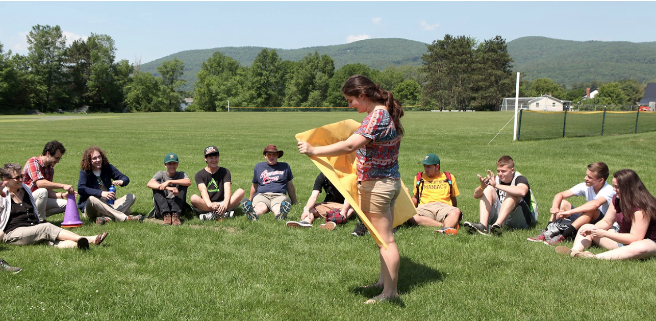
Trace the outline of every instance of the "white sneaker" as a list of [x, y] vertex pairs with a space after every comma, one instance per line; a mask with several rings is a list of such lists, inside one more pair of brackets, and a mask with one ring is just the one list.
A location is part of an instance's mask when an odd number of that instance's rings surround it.
[[234, 216], [234, 210], [232, 211], [227, 211], [224, 213], [224, 217], [227, 218], [233, 218]]
[[300, 228], [311, 228], [312, 226], [312, 224], [308, 222], [304, 221], [294, 222], [296, 221], [288, 221], [286, 224], [287, 227]]
[[200, 214], [199, 217], [200, 220], [213, 220], [213, 216], [212, 213], [206, 213], [204, 214]]

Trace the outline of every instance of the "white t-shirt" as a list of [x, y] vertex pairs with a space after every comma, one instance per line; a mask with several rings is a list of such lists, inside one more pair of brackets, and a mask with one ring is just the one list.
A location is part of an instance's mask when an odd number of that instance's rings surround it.
[[605, 182], [603, 187], [599, 191], [599, 193], [595, 193], [593, 187], [589, 187], [584, 183], [580, 183], [570, 189], [571, 192], [576, 196], [585, 196], [586, 201], [591, 201], [596, 199], [600, 197], [604, 197], [607, 201], [599, 207], [602, 215], [605, 215], [611, 202], [615, 192], [611, 185]]

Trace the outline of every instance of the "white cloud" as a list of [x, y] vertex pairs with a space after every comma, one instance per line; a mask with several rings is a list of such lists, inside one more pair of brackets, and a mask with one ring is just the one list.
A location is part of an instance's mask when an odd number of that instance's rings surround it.
[[374, 24], [378, 24], [377, 25], [382, 23], [382, 17], [374, 17], [373, 19], [372, 17], [372, 21]]
[[430, 31], [434, 30], [440, 26], [439, 24], [432, 24], [432, 25], [427, 23], [426, 21], [422, 20], [418, 22], [419, 23], [422, 29], [429, 31]]
[[66, 31], [62, 31], [63, 36], [67, 37], [66, 38], [66, 45], [69, 46], [76, 40], [82, 39], [82, 40], [86, 41], [88, 38], [88, 36], [82, 36], [75, 34], [71, 32]]
[[364, 34], [360, 35], [349, 35], [347, 38], [347, 43], [351, 43], [357, 41], [369, 39], [371, 39], [371, 36]]

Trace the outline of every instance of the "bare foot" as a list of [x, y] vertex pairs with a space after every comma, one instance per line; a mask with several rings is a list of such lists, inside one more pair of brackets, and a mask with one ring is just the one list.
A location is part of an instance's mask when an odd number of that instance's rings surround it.
[[387, 301], [393, 300], [398, 298], [398, 294], [393, 296], [388, 296], [384, 294], [381, 294], [377, 296], [364, 302], [364, 304], [374, 304]]

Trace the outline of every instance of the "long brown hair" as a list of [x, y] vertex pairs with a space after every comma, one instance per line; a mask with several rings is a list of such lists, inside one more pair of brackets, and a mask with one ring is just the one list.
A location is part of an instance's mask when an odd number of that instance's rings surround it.
[[387, 107], [396, 128], [396, 130], [399, 136], [403, 136], [404, 130], [400, 122], [400, 118], [403, 117], [404, 113], [403, 109], [399, 102], [394, 98], [392, 93], [381, 88], [367, 77], [360, 75], [354, 75], [347, 79], [342, 88], [341, 91], [344, 95], [358, 97], [361, 93], [369, 100], [375, 103], [383, 104]]
[[629, 221], [633, 222], [634, 216], [636, 209], [643, 211], [645, 217], [647, 217], [651, 220], [656, 219], [656, 198], [650, 194], [637, 174], [637, 173], [630, 169], [623, 169], [614, 173], [613, 176], [616, 180], [620, 194], [619, 199], [620, 204], [623, 215]]
[[104, 151], [100, 148], [96, 146], [91, 146], [86, 150], [84, 151], [80, 165], [82, 170], [83, 170], [87, 171], [92, 170], [91, 162], [91, 158], [94, 151], [98, 151], [100, 154], [102, 158], [102, 163], [101, 168], [109, 164], [109, 162]]

